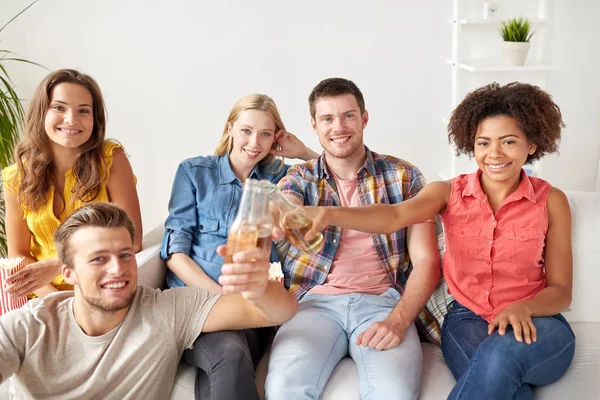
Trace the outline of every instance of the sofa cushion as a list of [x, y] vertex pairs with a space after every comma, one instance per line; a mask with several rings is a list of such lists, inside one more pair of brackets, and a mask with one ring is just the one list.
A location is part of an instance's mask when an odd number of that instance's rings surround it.
[[195, 383], [196, 369], [186, 362], [182, 361], [179, 366], [176, 376], [175, 384], [170, 397], [171, 400], [195, 400], [195, 394], [194, 396], [195, 387]]
[[535, 388], [534, 393], [536, 399], [551, 400], [578, 399], [600, 399], [600, 323], [572, 323], [571, 325], [576, 337], [576, 348], [574, 360], [566, 374], [557, 381], [552, 384]]
[[[423, 350], [423, 373], [420, 399], [431, 400], [446, 398], [453, 386], [455, 381], [445, 363], [440, 348], [425, 342], [422, 346]], [[358, 376], [355, 364], [351, 358], [346, 357], [335, 368], [325, 388], [321, 400], [359, 400], [358, 381]], [[181, 362], [177, 374], [176, 383], [171, 396], [171, 400], [194, 400], [194, 388], [195, 370], [188, 363]], [[264, 400], [264, 384], [267, 370], [268, 358], [268, 352], [258, 365], [256, 380], [259, 393]]]
[[[600, 398], [600, 323], [573, 323], [572, 327], [577, 339], [575, 358], [567, 373], [558, 381], [550, 385], [534, 388], [535, 399], [552, 400], [560, 400], [568, 398], [591, 399]], [[456, 382], [444, 361], [440, 348], [425, 342], [422, 346], [423, 352], [423, 373], [422, 378], [420, 400], [431, 400], [446, 399]], [[338, 365], [333, 372], [323, 392], [322, 400], [359, 400], [357, 369], [351, 358], [346, 357]], [[175, 386], [171, 395], [171, 400], [194, 400], [195, 369], [183, 361], [179, 367]], [[258, 367], [256, 380], [262, 400], [264, 397], [264, 382], [267, 369], [268, 353], [261, 361]]]
[[574, 268], [573, 273], [573, 295], [571, 305], [564, 313], [565, 318], [570, 322], [600, 322], [600, 292], [599, 288], [600, 278], [600, 268], [598, 268], [600, 257], [600, 242], [595, 235], [599, 227], [598, 222], [600, 218], [600, 192], [570, 192], [566, 192], [568, 198], [572, 215], [573, 227], [572, 235]]

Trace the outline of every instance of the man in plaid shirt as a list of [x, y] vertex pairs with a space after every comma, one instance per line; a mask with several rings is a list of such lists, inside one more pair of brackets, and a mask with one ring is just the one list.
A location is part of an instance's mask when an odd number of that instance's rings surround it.
[[[350, 355], [357, 365], [361, 399], [415, 399], [419, 391], [422, 366], [422, 351], [414, 320], [432, 342], [439, 342], [439, 326], [425, 306], [439, 279], [439, 259], [433, 221], [412, 226], [390, 235], [373, 235], [329, 226], [323, 232], [325, 243], [323, 250], [310, 256], [291, 245], [282, 259], [286, 287], [299, 299], [300, 309], [295, 317], [280, 328], [273, 343], [266, 383], [266, 393], [269, 400], [318, 399], [332, 371], [343, 357]], [[420, 171], [408, 162], [370, 151], [363, 143], [363, 131], [369, 120], [362, 93], [352, 81], [332, 77], [319, 83], [309, 97], [312, 126], [324, 150], [319, 158], [293, 167], [279, 183], [280, 188], [295, 204], [315, 206], [358, 206], [376, 203], [397, 203], [415, 196], [425, 183]]]

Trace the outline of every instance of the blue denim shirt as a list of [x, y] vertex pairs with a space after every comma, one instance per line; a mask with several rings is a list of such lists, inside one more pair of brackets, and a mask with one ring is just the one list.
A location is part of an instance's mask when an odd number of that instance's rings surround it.
[[[173, 184], [169, 207], [169, 215], [165, 223], [165, 234], [161, 250], [161, 257], [166, 260], [172, 253], [186, 253], [216, 282], [221, 274], [221, 269], [224, 259], [216, 253], [217, 247], [226, 243], [229, 228], [237, 214], [242, 194], [242, 185], [232, 170], [227, 155], [219, 156], [201, 156], [184, 160], [178, 167]], [[287, 164], [277, 172], [277, 164], [265, 166], [255, 166], [249, 178], [268, 180], [276, 184], [286, 173], [288, 168]], [[186, 285], [172, 271], [167, 270], [167, 287], [180, 287]], [[271, 262], [279, 261], [273, 245], [271, 253]]]

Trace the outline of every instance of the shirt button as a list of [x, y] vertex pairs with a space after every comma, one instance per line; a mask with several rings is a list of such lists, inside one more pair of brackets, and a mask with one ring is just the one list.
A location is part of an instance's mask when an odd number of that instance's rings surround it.
[[490, 240], [489, 239], [488, 244], [492, 244], [492, 240]]
[[333, 239], [333, 240], [334, 245], [337, 241], [336, 239]]
[[485, 291], [485, 294], [489, 296], [489, 291]]
[[495, 220], [492, 224], [493, 227], [496, 227], [497, 223]]

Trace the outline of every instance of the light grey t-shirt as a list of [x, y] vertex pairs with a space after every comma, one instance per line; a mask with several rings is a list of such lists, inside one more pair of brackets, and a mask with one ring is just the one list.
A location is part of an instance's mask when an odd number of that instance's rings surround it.
[[201, 331], [206, 318], [219, 296], [200, 289], [186, 287], [162, 291], [141, 286], [137, 290], [131, 306], [121, 324], [105, 335], [92, 337], [85, 334], [75, 320], [73, 313], [73, 291], [63, 292], [31, 301], [19, 310], [0, 316], [0, 374], [4, 381], [14, 373], [13, 383], [17, 394], [26, 399], [168, 399], [174, 385], [175, 376], [182, 352], [191, 347]]

